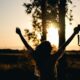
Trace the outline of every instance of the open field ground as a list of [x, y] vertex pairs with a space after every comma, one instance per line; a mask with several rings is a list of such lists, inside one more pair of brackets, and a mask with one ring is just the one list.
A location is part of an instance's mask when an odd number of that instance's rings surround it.
[[[34, 60], [32, 63], [31, 58], [31, 56], [30, 55], [25, 53], [26, 52], [18, 52], [16, 53], [12, 52], [14, 53], [10, 52], [8, 53], [6, 52], [4, 53], [0, 52], [0, 77], [1, 75], [0, 80], [7, 80], [5, 79], [10, 80], [30, 80], [30, 78], [33, 78], [31, 80], [39, 80], [37, 78], [32, 75], [35, 75], [31, 73], [34, 71]], [[67, 67], [66, 76], [66, 80], [80, 80], [80, 52], [78, 51], [79, 52], [75, 51], [67, 51], [66, 54], [66, 59]]]

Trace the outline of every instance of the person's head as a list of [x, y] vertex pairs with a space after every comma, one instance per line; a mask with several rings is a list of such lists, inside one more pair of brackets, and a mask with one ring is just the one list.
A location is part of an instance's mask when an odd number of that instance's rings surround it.
[[41, 44], [37, 46], [36, 51], [42, 55], [50, 55], [50, 53], [52, 49], [51, 45], [49, 41], [45, 41], [41, 43]]

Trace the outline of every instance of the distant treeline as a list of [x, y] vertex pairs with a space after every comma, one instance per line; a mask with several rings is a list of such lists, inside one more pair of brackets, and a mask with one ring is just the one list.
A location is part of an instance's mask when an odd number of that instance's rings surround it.
[[0, 53], [23, 53], [27, 51], [25, 50], [19, 50], [15, 49], [17, 50], [9, 49], [0, 49]]
[[[29, 51], [27, 50], [22, 50], [14, 49], [16, 50], [10, 49], [0, 49], [0, 53], [24, 53]], [[68, 51], [69, 50], [65, 51], [67, 54], [80, 54], [80, 50], [72, 50]]]
[[25, 56], [24, 53], [28, 53], [26, 50], [19, 50], [5, 49], [0, 49], [0, 64], [16, 64], [18, 62], [24, 62], [28, 60], [27, 58], [27, 54]]
[[68, 51], [65, 51], [67, 55], [68, 54], [80, 54], [80, 50], [72, 50]]

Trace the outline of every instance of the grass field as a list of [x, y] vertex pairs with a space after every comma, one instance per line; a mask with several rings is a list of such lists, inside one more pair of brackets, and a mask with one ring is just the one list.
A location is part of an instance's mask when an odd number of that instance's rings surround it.
[[[21, 52], [17, 53], [0, 53], [0, 80], [38, 80], [38, 78], [33, 74], [34, 72], [34, 61], [32, 64], [31, 60], [31, 56], [28, 55], [30, 54], [19, 53]], [[66, 80], [80, 80], [80, 52], [78, 51], [79, 52], [75, 51], [67, 51], [66, 54], [67, 69], [67, 70], [66, 74], [65, 72], [66, 76]]]

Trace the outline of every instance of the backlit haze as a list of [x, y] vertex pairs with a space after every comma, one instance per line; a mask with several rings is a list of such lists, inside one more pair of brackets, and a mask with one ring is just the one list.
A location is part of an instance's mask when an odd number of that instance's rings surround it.
[[[16, 33], [15, 31], [16, 27], [19, 27], [21, 29], [23, 36], [24, 34], [24, 29], [29, 28], [30, 30], [32, 25], [31, 24], [32, 22], [31, 15], [27, 15], [25, 11], [25, 7], [22, 6], [24, 2], [29, 2], [29, 0], [0, 0], [0, 49], [4, 48], [17, 49], [23, 49], [24, 47], [24, 46], [19, 37]], [[73, 10], [73, 14], [72, 12], [74, 20], [71, 22], [74, 24], [70, 25], [69, 26], [69, 22], [70, 21], [66, 20], [66, 41], [73, 32], [74, 27], [76, 27], [80, 22], [80, 8], [79, 4], [80, 6], [80, 1], [78, 0], [73, 0], [73, 5], [68, 8], [72, 8]], [[47, 30], [48, 32], [47, 37], [48, 35], [47, 40], [49, 40], [51, 43], [52, 45], [54, 42], [54, 45], [58, 46], [58, 30], [54, 24], [54, 28], [51, 26], [52, 27]], [[77, 35], [69, 45], [68, 44], [67, 50], [80, 50], [80, 46], [77, 45]], [[76, 7], [74, 5], [75, 3]]]

